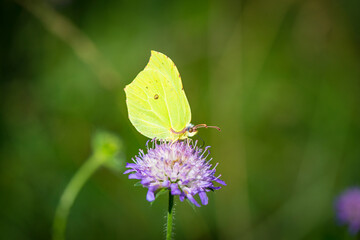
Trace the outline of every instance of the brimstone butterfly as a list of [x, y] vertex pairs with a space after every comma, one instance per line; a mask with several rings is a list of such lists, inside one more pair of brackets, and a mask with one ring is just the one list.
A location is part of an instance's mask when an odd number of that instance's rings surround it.
[[195, 135], [198, 128], [205, 127], [211, 127], [220, 130], [218, 127], [201, 124], [195, 126], [190, 123], [191, 119], [191, 112], [189, 104], [185, 94], [179, 73], [175, 65], [169, 57], [159, 52], [151, 51], [151, 56], [149, 61], [144, 70], [140, 72], [132, 82], [125, 87], [126, 99], [129, 117], [130, 121], [140, 133], [149, 138], [170, 141], [182, 140]]

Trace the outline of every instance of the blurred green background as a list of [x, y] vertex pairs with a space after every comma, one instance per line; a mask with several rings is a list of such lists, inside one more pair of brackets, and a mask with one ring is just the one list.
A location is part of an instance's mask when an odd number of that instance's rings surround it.
[[[337, 1], [314, 0], [175, 1], [123, 1], [113, 0], [97, 1], [51, 0], [46, 2], [21, 0], [1, 1], [0, 102], [1, 106], [0, 135], [0, 239], [50, 239], [53, 217], [62, 192], [73, 175], [91, 154], [91, 136], [98, 129], [105, 129], [119, 136], [123, 142], [124, 163], [129, 161], [148, 140], [137, 132], [128, 120], [123, 89], [145, 66], [152, 50], [163, 52], [173, 60], [179, 69], [192, 111], [192, 122], [216, 125], [222, 128], [221, 134], [214, 130], [202, 130], [198, 133], [212, 149], [213, 163], [219, 162], [218, 171], [228, 186], [210, 195], [209, 204], [194, 211], [187, 203], [177, 202], [175, 220], [175, 239], [349, 239], [346, 228], [336, 225], [333, 209], [334, 198], [346, 187], [360, 184], [360, 108], [360, 2], [351, 0]], [[88, 181], [75, 201], [68, 220], [67, 239], [163, 239], [167, 199], [166, 195], [162, 196], [151, 206], [146, 200], [146, 189], [133, 186], [135, 180], [128, 180], [122, 172], [101, 168]]]

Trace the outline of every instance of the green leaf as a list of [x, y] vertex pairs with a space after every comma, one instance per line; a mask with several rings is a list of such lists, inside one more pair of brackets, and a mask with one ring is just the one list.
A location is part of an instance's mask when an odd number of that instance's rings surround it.
[[162, 188], [162, 189], [158, 191], [155, 195], [155, 199], [156, 199], [160, 196], [166, 193], [167, 193], [168, 189], [166, 188]]
[[158, 197], [166, 193], [167, 193], [168, 189], [167, 188], [163, 188], [161, 189], [157, 192], [155, 194], [155, 200], [151, 202], [151, 206], [153, 204]]
[[141, 181], [138, 182], [133, 185], [137, 187], [138, 186], [142, 186]]

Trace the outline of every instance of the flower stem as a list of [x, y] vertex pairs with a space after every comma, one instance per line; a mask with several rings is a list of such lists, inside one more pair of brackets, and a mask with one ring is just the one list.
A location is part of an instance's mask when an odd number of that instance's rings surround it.
[[166, 238], [167, 240], [171, 240], [172, 232], [172, 224], [173, 216], [174, 200], [174, 196], [172, 195], [170, 189], [169, 191], [169, 203], [167, 217], [167, 234]]
[[76, 173], [71, 180], [64, 191], [61, 197], [58, 205], [56, 211], [53, 226], [53, 240], [64, 240], [65, 236], [67, 220], [70, 209], [76, 197], [83, 186], [88, 179], [103, 163], [103, 159], [95, 157], [90, 157], [81, 167]]

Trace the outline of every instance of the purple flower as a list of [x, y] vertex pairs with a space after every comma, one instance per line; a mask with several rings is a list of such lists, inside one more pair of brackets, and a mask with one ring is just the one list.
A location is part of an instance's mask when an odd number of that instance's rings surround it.
[[215, 177], [215, 173], [217, 164], [213, 167], [209, 162], [212, 160], [206, 160], [209, 154], [208, 147], [202, 149], [196, 146], [197, 141], [193, 144], [187, 141], [167, 142], [162, 141], [158, 143], [153, 139], [153, 147], [150, 149], [147, 143], [147, 154], [140, 150], [138, 155], [133, 159], [134, 163], [128, 163], [126, 167], [129, 168], [124, 174], [129, 174], [129, 179], [139, 179], [141, 184], [148, 189], [147, 200], [151, 202], [155, 200], [155, 196], [159, 191], [169, 189], [172, 195], [179, 195], [181, 202], [186, 198], [192, 203], [200, 207], [194, 196], [198, 194], [203, 205], [208, 205], [208, 198], [206, 192], [212, 191], [222, 188], [219, 186], [214, 186], [214, 181], [226, 186], [225, 182], [219, 179], [221, 175]]
[[349, 226], [349, 232], [354, 235], [360, 230], [360, 188], [356, 187], [352, 187], [345, 191], [340, 195], [336, 201], [335, 206], [337, 217], [341, 225], [342, 224], [348, 224]]

